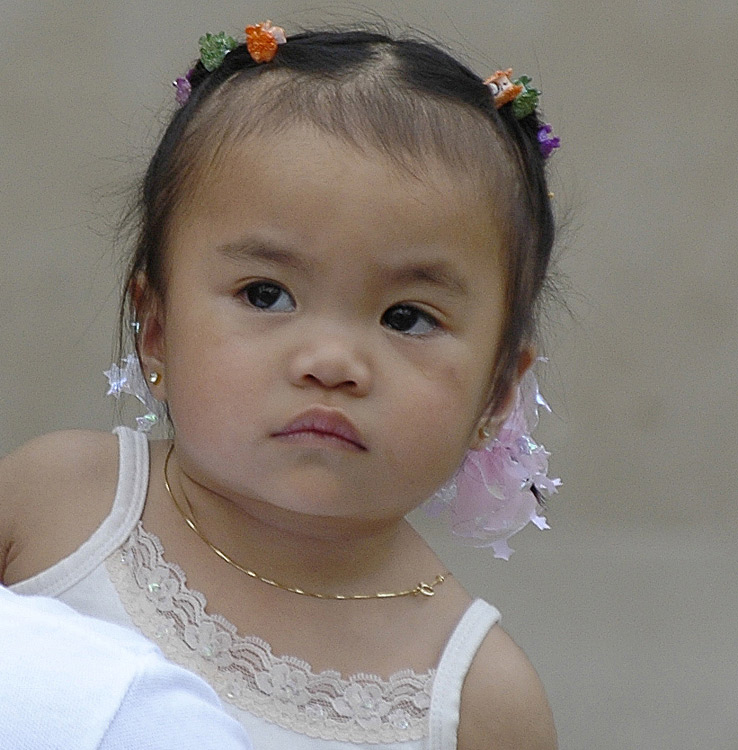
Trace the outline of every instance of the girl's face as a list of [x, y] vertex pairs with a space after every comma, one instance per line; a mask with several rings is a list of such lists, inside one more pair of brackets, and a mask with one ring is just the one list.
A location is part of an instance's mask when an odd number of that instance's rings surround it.
[[174, 214], [167, 252], [167, 293], [162, 306], [150, 312], [143, 339], [145, 365], [164, 373], [154, 395], [169, 402], [180, 466], [199, 485], [244, 506], [257, 500], [288, 512], [346, 519], [395, 520], [419, 504], [452, 475], [476, 437], [483, 415], [504, 313], [504, 281], [500, 233], [490, 217], [489, 201], [474, 184], [440, 164], [423, 164], [422, 177], [414, 177], [376, 153], [363, 154], [341, 141], [310, 129], [294, 127], [285, 133], [230, 149], [202, 178], [194, 195]]

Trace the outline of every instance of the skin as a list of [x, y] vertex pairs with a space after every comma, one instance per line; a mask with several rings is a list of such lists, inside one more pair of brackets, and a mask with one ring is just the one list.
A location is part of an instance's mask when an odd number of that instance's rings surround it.
[[[443, 570], [442, 564], [403, 519], [452, 474], [487, 423], [493, 432], [505, 415], [487, 413], [489, 386], [504, 312], [501, 237], [477, 186], [439, 163], [427, 163], [418, 179], [375, 154], [362, 154], [338, 140], [302, 127], [285, 134], [234, 147], [201, 173], [201, 180], [174, 216], [168, 238], [165, 295], [159, 299], [140, 278], [134, 294], [141, 323], [140, 352], [146, 369], [163, 375], [153, 395], [168, 402], [176, 437], [168, 473], [175, 494], [187, 497], [204, 532], [235, 559], [273, 577], [319, 591], [400, 590]], [[432, 599], [326, 603], [286, 594], [250, 580], [218, 559], [185, 526], [158, 482], [153, 482], [147, 500], [143, 525], [161, 538], [168, 557], [187, 571], [188, 583], [206, 594], [210, 610], [220, 612], [244, 632], [266, 634], [276, 652], [298, 654], [314, 667], [388, 675], [400, 668], [431, 669], [470, 595], [451, 577]], [[84, 473], [94, 493], [115, 492], [115, 443], [85, 433], [42, 439], [0, 465], [0, 503], [4, 502], [5, 581], [20, 580], [75, 549], [107, 514], [85, 495], [86, 523], [64, 525], [79, 481], [71, 471], [60, 484], [58, 471], [78, 448], [97, 459]], [[554, 748], [556, 735], [540, 682], [522, 653], [499, 627], [493, 628], [480, 650], [463, 689], [459, 748]], [[352, 427], [352, 440], [337, 437], [332, 430], [288, 429], [311, 409]], [[57, 459], [33, 488], [28, 486], [28, 468], [45, 456]], [[152, 444], [152, 477], [161, 477], [168, 443]], [[37, 542], [32, 523], [60, 541], [50, 549]], [[520, 353], [519, 375], [531, 364], [531, 351]], [[295, 618], [313, 628], [294, 629]]]

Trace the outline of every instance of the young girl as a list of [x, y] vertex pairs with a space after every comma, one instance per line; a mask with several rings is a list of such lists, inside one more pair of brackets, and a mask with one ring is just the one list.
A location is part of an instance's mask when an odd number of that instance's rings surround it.
[[[0, 465], [0, 573], [16, 592], [58, 597], [86, 614], [137, 628], [174, 660], [206, 678], [242, 722], [258, 748], [548, 749], [556, 746], [551, 714], [536, 673], [497, 623], [498, 611], [468, 594], [403, 518], [452, 479], [467, 455], [475, 467], [515, 405], [518, 384], [533, 360], [533, 314], [546, 273], [554, 231], [543, 160], [557, 143], [536, 112], [537, 92], [526, 77], [513, 81], [506, 70], [485, 81], [433, 45], [366, 32], [316, 32], [290, 36], [268, 23], [248, 27], [245, 45], [222, 34], [201, 37], [201, 59], [177, 84], [177, 109], [149, 166], [140, 195], [140, 230], [125, 289], [124, 311], [132, 316], [136, 350], [151, 396], [164, 406], [173, 439], [148, 441], [144, 434], [119, 427], [113, 435], [84, 432], [53, 433], [27, 444]], [[113, 392], [133, 389], [129, 368], [111, 381]], [[528, 473], [522, 480], [533, 507], [540, 491]], [[485, 535], [475, 510], [470, 536]], [[468, 482], [458, 473], [458, 503]]]

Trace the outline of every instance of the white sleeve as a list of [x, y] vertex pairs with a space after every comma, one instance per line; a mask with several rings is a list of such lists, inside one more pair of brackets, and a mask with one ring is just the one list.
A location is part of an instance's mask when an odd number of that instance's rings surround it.
[[21, 597], [0, 586], [0, 746], [1, 750], [184, 750], [252, 750], [243, 726], [226, 714], [213, 690], [195, 675], [165, 660], [154, 644], [132, 631], [75, 613], [60, 602], [40, 597]]
[[162, 659], [158, 654], [151, 654], [143, 660], [122, 701], [100, 745], [100, 750], [173, 750], [251, 750], [251, 744], [242, 726], [224, 712], [214, 691], [195, 675]]

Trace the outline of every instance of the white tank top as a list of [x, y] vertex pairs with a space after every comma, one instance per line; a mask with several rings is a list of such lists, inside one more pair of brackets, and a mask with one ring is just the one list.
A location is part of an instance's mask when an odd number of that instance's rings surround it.
[[268, 643], [254, 636], [241, 636], [225, 618], [207, 613], [204, 595], [187, 587], [183, 570], [166, 561], [160, 541], [140, 524], [148, 487], [149, 458], [147, 437], [122, 426], [116, 429], [120, 445], [119, 480], [111, 512], [94, 534], [69, 556], [36, 576], [9, 587], [17, 593], [58, 598], [82, 613], [137, 630], [154, 641], [171, 660], [195, 672], [212, 685], [230, 713], [244, 724], [257, 750], [347, 750], [354, 747], [369, 750], [456, 750], [461, 688], [475, 653], [491, 627], [499, 621], [499, 611], [479, 598], [471, 604], [451, 634], [436, 668], [421, 674], [406, 669], [385, 679], [363, 673], [346, 677], [335, 671], [313, 672], [308, 663], [294, 657], [274, 655]]

